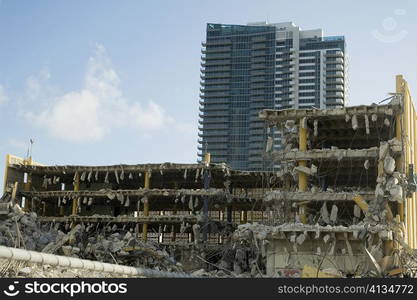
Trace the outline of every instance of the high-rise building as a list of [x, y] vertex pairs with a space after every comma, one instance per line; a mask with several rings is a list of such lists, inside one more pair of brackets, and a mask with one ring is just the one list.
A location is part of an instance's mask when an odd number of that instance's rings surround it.
[[[199, 159], [203, 157], [205, 153], [210, 152], [212, 162], [224, 162], [233, 168], [241, 170], [268, 170], [274, 168], [271, 162], [263, 157], [268, 133], [263, 121], [258, 118], [259, 111], [263, 109], [314, 108], [325, 108], [343, 106], [346, 100], [346, 84], [345, 41], [343, 36], [324, 37], [322, 29], [302, 30], [291, 22], [273, 24], [261, 23], [253, 23], [246, 25], [207, 24], [207, 32], [206, 41], [202, 43], [201, 80], [199, 134]], [[274, 138], [273, 149], [280, 149], [280, 133], [271, 133]]]

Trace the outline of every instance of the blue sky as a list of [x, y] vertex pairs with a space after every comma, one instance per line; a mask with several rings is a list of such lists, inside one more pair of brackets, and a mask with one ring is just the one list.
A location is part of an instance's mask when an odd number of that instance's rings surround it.
[[34, 139], [33, 155], [35, 160], [47, 164], [102, 164], [164, 162], [196, 162], [200, 54], [201, 43], [205, 38], [205, 27], [207, 22], [239, 24], [256, 21], [281, 22], [292, 21], [304, 29], [324, 28], [325, 35], [345, 35], [347, 42], [347, 53], [349, 57], [350, 105], [369, 104], [384, 98], [388, 92], [394, 91], [394, 76], [401, 72], [409, 82], [413, 93], [417, 86], [416, 58], [417, 48], [417, 2], [413, 1], [240, 1], [148, 1], [78, 0], [66, 1], [44, 0], [40, 1], [0, 0], [0, 167], [2, 171], [6, 153], [25, 155], [30, 137]]

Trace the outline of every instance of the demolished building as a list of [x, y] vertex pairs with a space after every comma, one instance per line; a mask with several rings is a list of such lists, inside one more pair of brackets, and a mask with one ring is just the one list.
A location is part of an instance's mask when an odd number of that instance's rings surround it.
[[[145, 266], [171, 271], [193, 271], [204, 268], [199, 274], [213, 275], [212, 270], [222, 270], [217, 276], [294, 276], [317, 277], [382, 276], [415, 276], [417, 265], [414, 250], [417, 246], [414, 164], [417, 160], [416, 114], [406, 80], [397, 75], [397, 90], [384, 103], [367, 106], [358, 106], [324, 110], [310, 109], [264, 110], [258, 116], [265, 121], [265, 126], [281, 132], [282, 150], [277, 151], [266, 145], [265, 158], [274, 160], [280, 171], [262, 172], [232, 170], [227, 165], [210, 163], [210, 154], [206, 155], [204, 162], [197, 164], [153, 164], [98, 166], [47, 166], [9, 155], [6, 162], [5, 191], [0, 208], [10, 214], [10, 203], [20, 205], [26, 214], [14, 208], [13, 220], [37, 222], [43, 227], [52, 228], [42, 243], [36, 242], [33, 250], [136, 266]], [[9, 246], [16, 245], [14, 235], [0, 231], [0, 239]], [[8, 232], [15, 230], [18, 237], [19, 227], [11, 221], [6, 222]], [[29, 233], [39, 235], [41, 231], [28, 229]], [[31, 241], [23, 238], [27, 245]]]
[[[415, 260], [408, 259], [416, 245], [416, 216], [414, 164], [417, 158], [415, 145], [416, 135], [416, 114], [406, 81], [401, 76], [397, 76], [397, 91], [389, 98], [390, 102], [379, 105], [349, 107], [327, 110], [304, 109], [294, 110], [265, 110], [260, 113], [260, 118], [282, 133], [283, 150], [265, 153], [281, 165], [281, 176], [284, 182], [284, 189], [267, 193], [263, 201], [273, 211], [283, 211], [283, 216], [275, 225], [247, 224], [239, 228], [235, 235], [238, 240], [251, 242], [255, 239], [264, 245], [267, 258], [266, 274], [271, 275], [290, 269], [304, 270], [304, 276], [327, 276], [393, 275], [406, 272], [415, 275]], [[321, 269], [332, 269], [329, 275]]]

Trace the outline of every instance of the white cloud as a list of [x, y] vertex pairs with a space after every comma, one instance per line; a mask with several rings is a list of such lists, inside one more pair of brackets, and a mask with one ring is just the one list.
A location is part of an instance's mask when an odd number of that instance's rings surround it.
[[8, 96], [7, 96], [4, 88], [1, 84], [0, 86], [0, 104], [4, 103], [8, 101]]
[[[71, 142], [82, 143], [100, 140], [114, 128], [127, 127], [137, 129], [140, 133], [147, 135], [152, 131], [165, 128], [171, 123], [175, 123], [172, 118], [167, 115], [161, 106], [151, 101], [145, 106], [139, 102], [131, 103], [123, 97], [120, 87], [120, 80], [110, 61], [105, 49], [102, 45], [96, 45], [94, 52], [89, 60], [84, 80], [84, 86], [81, 90], [72, 91], [49, 100], [49, 105], [40, 112], [36, 113], [31, 112], [26, 114], [28, 118], [47, 130], [51, 135]], [[38, 77], [28, 78], [27, 85], [32, 96], [42, 95], [43, 86], [46, 80], [51, 77], [46, 68]], [[176, 125], [175, 128], [182, 129]]]

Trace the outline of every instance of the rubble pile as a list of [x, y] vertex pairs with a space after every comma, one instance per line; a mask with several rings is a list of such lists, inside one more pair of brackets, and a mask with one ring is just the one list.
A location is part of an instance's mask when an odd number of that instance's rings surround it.
[[0, 219], [0, 245], [11, 247], [23, 248], [27, 250], [41, 251], [46, 245], [56, 240], [60, 233], [56, 228], [49, 226], [41, 226], [37, 221], [37, 216], [35, 212], [27, 213], [23, 212], [21, 208], [18, 205], [10, 206], [10, 212], [6, 218]]
[[[97, 230], [92, 226], [79, 224], [74, 226], [68, 224], [62, 228], [57, 224], [50, 223], [41, 225], [38, 221], [36, 212], [26, 213], [16, 204], [12, 206], [9, 205], [10, 212], [7, 216], [0, 220], [0, 245], [48, 253], [81, 258], [116, 264], [150, 268], [158, 270], [177, 272], [183, 271], [181, 264], [176, 262], [172, 256], [157, 243], [149, 242], [145, 243], [135, 236], [131, 229], [117, 228], [117, 226], [105, 226]], [[34, 274], [42, 275], [45, 270], [40, 267], [35, 269]], [[63, 269], [63, 273], [68, 272], [67, 276], [71, 276], [69, 272], [73, 272]]]

